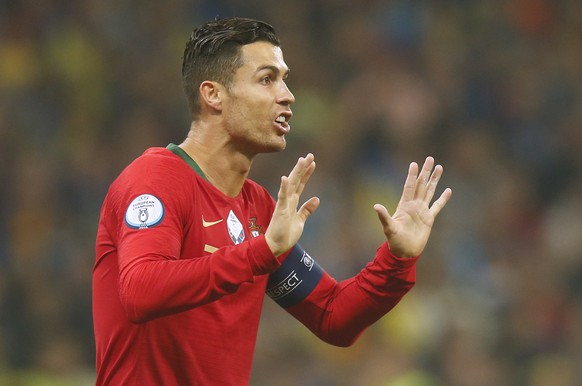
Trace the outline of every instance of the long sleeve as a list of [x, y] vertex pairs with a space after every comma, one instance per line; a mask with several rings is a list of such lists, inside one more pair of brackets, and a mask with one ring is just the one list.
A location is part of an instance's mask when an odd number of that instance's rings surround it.
[[338, 282], [324, 272], [319, 282], [306, 298], [297, 304], [291, 306], [285, 309], [321, 339], [331, 344], [339, 346], [348, 346], [355, 342], [364, 330], [390, 311], [414, 285], [416, 278], [415, 264], [419, 257], [408, 259], [399, 258], [391, 253], [386, 242], [378, 250], [374, 259], [360, 272], [352, 278]]
[[[119, 285], [120, 298], [129, 319], [134, 322], [143, 322], [158, 317], [191, 309], [233, 293], [244, 283], [254, 282], [254, 277], [268, 272], [276, 268], [278, 263], [268, 247], [263, 236], [238, 245], [220, 248], [211, 255], [179, 260], [168, 260], [167, 257], [149, 252], [139, 253], [140, 237], [131, 238], [120, 245], [119, 258], [120, 262]], [[148, 239], [147, 244], [155, 243], [155, 240]]]

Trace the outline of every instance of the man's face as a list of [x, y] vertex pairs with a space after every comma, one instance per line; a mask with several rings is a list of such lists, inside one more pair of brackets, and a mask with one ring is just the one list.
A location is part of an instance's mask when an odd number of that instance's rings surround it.
[[266, 42], [256, 42], [242, 47], [240, 52], [244, 63], [234, 74], [232, 84], [226, 93], [226, 97], [223, 101], [223, 114], [228, 132], [234, 146], [239, 150], [250, 156], [264, 152], [282, 151], [286, 145], [285, 136], [290, 130], [289, 121], [292, 115], [290, 105], [296, 100], [285, 83], [289, 70], [283, 59], [281, 48]]

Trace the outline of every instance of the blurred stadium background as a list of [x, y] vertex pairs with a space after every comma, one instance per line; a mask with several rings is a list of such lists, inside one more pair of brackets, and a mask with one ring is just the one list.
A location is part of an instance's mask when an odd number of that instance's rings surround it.
[[226, 0], [152, 2], [87, 0], [2, 0], [0, 12], [0, 385], [90, 385], [95, 381], [90, 289], [97, 215], [108, 186], [123, 167], [146, 148], [183, 140], [190, 123], [180, 84], [181, 54], [192, 27], [211, 18], [235, 15], [262, 19], [274, 25], [281, 38], [286, 60], [292, 70], [289, 84], [297, 99], [286, 152], [258, 157], [252, 176], [275, 193], [280, 175], [288, 171], [297, 157], [309, 151], [315, 153], [319, 166], [306, 194], [316, 194], [323, 200], [319, 211], [310, 220], [301, 244], [338, 280], [353, 275], [368, 261], [383, 238], [371, 205], [379, 201], [394, 209], [409, 162], [432, 154], [445, 166], [445, 176], [439, 191], [450, 185], [454, 197], [437, 221], [431, 242], [418, 266], [418, 284], [402, 303], [348, 350], [327, 346], [266, 299], [251, 385], [354, 386], [577, 385], [582, 377], [582, 56], [582, 10], [577, 0], [404, 0], [382, 1], [300, 0], [287, 2]]

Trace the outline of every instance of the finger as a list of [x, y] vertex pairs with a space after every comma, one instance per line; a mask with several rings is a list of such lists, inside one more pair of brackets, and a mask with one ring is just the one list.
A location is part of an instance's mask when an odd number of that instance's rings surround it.
[[417, 197], [425, 197], [428, 184], [429, 184], [431, 174], [434, 164], [434, 157], [428, 156], [425, 160], [421, 171], [416, 182], [416, 189]]
[[314, 156], [310, 153], [305, 157], [300, 157], [289, 175], [289, 185], [291, 191], [295, 191], [299, 185], [306, 171], [314, 161]]
[[319, 206], [320, 202], [319, 198], [317, 197], [312, 197], [302, 205], [298, 212], [298, 214], [304, 223], [305, 223], [306, 219], [314, 213]]
[[290, 186], [294, 185], [298, 175], [300, 174], [304, 166], [303, 167], [304, 158], [300, 157], [287, 177], [288, 177]]
[[452, 191], [450, 188], [446, 188], [441, 195], [433, 204], [430, 208], [429, 211], [433, 217], [434, 218], [436, 218], [440, 212], [445, 206], [451, 197], [452, 195]]
[[291, 196], [294, 189], [296, 189], [295, 184], [296, 184], [297, 176], [300, 174], [303, 167], [304, 158], [300, 157], [291, 171], [288, 176], [281, 176], [281, 182], [280, 189], [278, 195], [278, 200], [281, 204], [286, 206], [288, 201]]
[[443, 173], [443, 168], [441, 165], [437, 165], [434, 170], [430, 178], [430, 180], [427, 186], [426, 192], [425, 195], [425, 200], [427, 203], [431, 203], [430, 202], [434, 196], [435, 191], [439, 181]]
[[393, 234], [395, 228], [395, 224], [387, 209], [383, 205], [379, 204], [374, 204], [374, 208], [382, 225], [384, 233], [387, 235]]
[[314, 172], [316, 167], [316, 163], [312, 162], [306, 169], [296, 189], [295, 193], [299, 196], [303, 193], [305, 187], [311, 176]]
[[288, 187], [289, 183], [288, 178], [287, 176], [282, 176], [281, 178], [280, 187], [278, 193], [277, 206], [285, 206], [287, 205], [288, 195]]
[[[314, 156], [310, 153], [305, 158], [301, 156], [288, 176], [282, 176], [278, 197], [277, 207], [284, 208], [290, 205], [297, 206], [299, 195], [294, 195], [298, 190], [302, 192], [307, 181], [313, 172], [315, 167]], [[289, 201], [293, 199], [296, 201]]]
[[402, 196], [402, 200], [407, 201], [412, 200], [414, 197], [416, 189], [416, 183], [418, 171], [418, 165], [416, 162], [412, 162], [409, 166], [408, 173], [404, 186]]

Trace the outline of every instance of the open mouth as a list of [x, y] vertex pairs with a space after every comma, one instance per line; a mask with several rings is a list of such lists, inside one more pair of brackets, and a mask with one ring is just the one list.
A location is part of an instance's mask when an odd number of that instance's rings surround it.
[[285, 133], [289, 132], [290, 128], [289, 121], [291, 119], [291, 115], [289, 114], [280, 114], [275, 120], [275, 122], [281, 130]]

